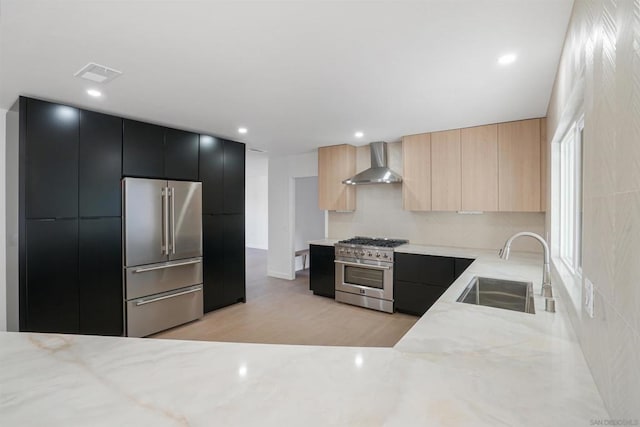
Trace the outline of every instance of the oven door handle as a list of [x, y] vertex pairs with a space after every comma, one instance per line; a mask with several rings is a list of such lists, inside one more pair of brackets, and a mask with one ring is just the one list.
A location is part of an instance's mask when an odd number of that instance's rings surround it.
[[334, 260], [334, 263], [339, 264], [357, 267], [364, 268], [370, 268], [382, 270], [389, 270], [392, 268], [389, 266], [381, 266], [358, 263], [357, 263]]

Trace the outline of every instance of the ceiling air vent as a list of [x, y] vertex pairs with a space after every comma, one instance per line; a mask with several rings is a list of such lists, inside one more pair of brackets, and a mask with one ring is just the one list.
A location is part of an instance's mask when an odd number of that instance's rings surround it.
[[88, 64], [75, 73], [74, 76], [82, 78], [98, 83], [106, 83], [114, 79], [122, 74], [122, 72], [109, 67], [108, 67], [94, 63], [88, 63]]

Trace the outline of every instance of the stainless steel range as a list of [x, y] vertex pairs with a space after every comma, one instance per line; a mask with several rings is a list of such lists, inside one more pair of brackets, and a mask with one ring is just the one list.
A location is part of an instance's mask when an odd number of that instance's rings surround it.
[[335, 244], [335, 300], [341, 302], [386, 312], [393, 313], [393, 280], [394, 248], [408, 242], [408, 240], [359, 237], [341, 241]]

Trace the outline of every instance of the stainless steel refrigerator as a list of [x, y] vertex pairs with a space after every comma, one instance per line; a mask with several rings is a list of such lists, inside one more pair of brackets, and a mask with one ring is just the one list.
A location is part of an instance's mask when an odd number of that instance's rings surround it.
[[203, 317], [202, 262], [202, 184], [198, 182], [173, 181], [137, 178], [123, 178], [123, 222], [124, 296], [126, 336], [141, 337]]

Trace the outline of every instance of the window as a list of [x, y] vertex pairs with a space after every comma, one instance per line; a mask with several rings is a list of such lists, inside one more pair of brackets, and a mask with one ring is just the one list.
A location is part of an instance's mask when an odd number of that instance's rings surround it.
[[571, 127], [560, 144], [559, 157], [559, 236], [559, 250], [560, 258], [574, 274], [581, 275], [582, 259], [582, 217], [583, 213], [582, 202], [582, 168], [583, 158], [582, 151], [583, 130], [584, 126], [582, 118]]

